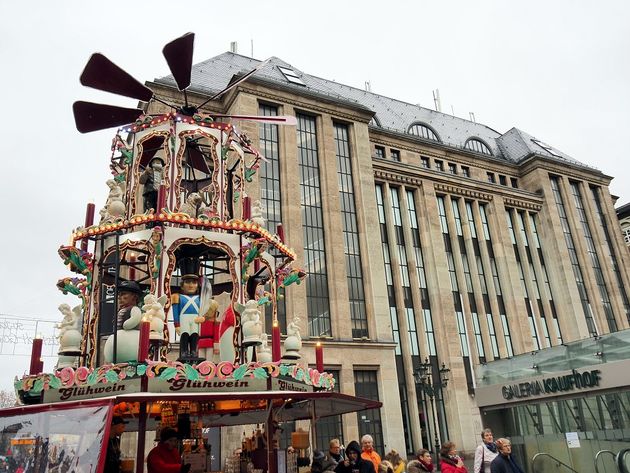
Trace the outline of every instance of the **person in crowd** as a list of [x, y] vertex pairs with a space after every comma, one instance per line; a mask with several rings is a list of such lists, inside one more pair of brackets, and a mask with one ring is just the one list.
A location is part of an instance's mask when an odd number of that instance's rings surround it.
[[405, 463], [402, 459], [399, 453], [393, 448], [389, 453], [386, 454], [385, 459], [391, 463], [393, 467], [394, 471], [393, 473], [404, 473], [405, 469]]
[[394, 473], [394, 468], [391, 462], [387, 460], [382, 460], [378, 468], [378, 473]]
[[497, 446], [494, 442], [493, 435], [491, 429], [484, 429], [481, 433], [482, 442], [475, 450], [473, 473], [491, 473], [490, 465], [498, 454]]
[[120, 473], [121, 469], [121, 460], [120, 437], [124, 433], [127, 422], [120, 416], [113, 416], [110, 429], [104, 469], [104, 473]]
[[457, 454], [456, 446], [454, 442], [449, 441], [443, 444], [440, 450], [440, 469], [442, 473], [469, 473], [462, 460]]
[[413, 473], [434, 472], [434, 466], [431, 454], [428, 450], [422, 449], [417, 452], [416, 457], [418, 459], [410, 461], [407, 465], [407, 473]]
[[491, 463], [490, 468], [490, 473], [524, 473], [524, 471], [516, 462], [512, 454], [512, 448], [511, 441], [505, 438], [501, 438], [496, 440], [496, 444], [499, 454]]
[[178, 448], [178, 440], [177, 431], [171, 428], [164, 428], [160, 433], [160, 441], [157, 446], [151, 450], [147, 457], [147, 465], [148, 473], [189, 473], [191, 467], [190, 463], [181, 465], [181, 457]]
[[374, 473], [374, 466], [370, 461], [364, 460], [361, 456], [362, 450], [357, 441], [351, 441], [347, 446], [345, 451], [346, 455], [345, 459], [338, 463], [335, 469], [335, 473]]
[[311, 473], [316, 473], [333, 472], [338, 463], [335, 460], [330, 458], [321, 451], [317, 450], [313, 452], [313, 457], [311, 465]]
[[337, 463], [343, 460], [343, 456], [341, 451], [341, 447], [340, 440], [335, 438], [335, 439], [330, 440], [329, 445], [329, 449], [327, 457], [333, 460]]
[[378, 473], [378, 467], [381, 462], [381, 458], [379, 454], [373, 449], [373, 439], [371, 435], [365, 434], [361, 439], [361, 444], [362, 448], [361, 457], [365, 460], [372, 462], [374, 469], [374, 473]]

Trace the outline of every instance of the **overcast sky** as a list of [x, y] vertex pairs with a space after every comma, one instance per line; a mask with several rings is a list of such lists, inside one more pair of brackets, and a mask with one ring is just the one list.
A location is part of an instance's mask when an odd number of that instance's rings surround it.
[[[322, 1], [152, 2], [25, 1], [0, 1], [0, 71], [2, 148], [0, 302], [0, 317], [61, 319], [56, 307], [63, 302], [74, 305], [79, 299], [61, 294], [55, 287], [57, 279], [70, 275], [55, 251], [68, 242], [71, 229], [83, 223], [86, 202], [93, 200], [99, 209], [107, 194], [108, 162], [114, 129], [81, 136], [75, 129], [70, 105], [78, 99], [133, 107], [135, 101], [88, 89], [79, 85], [79, 76], [91, 52], [101, 52], [143, 82], [169, 73], [161, 53], [163, 44], [189, 31], [196, 32], [195, 63], [227, 51], [231, 41], [237, 41], [240, 54], [252, 55], [259, 60], [275, 55], [302, 71], [362, 89], [368, 80], [376, 93], [433, 108], [432, 90], [439, 88], [443, 111], [468, 119], [471, 111], [479, 121], [502, 133], [515, 126], [613, 177], [611, 192], [620, 197], [618, 205], [630, 201], [628, 146], [630, 121], [630, 1], [414, 1], [362, 2]], [[0, 346], [0, 369], [10, 364], [10, 371], [0, 377], [0, 388], [5, 388], [13, 372], [26, 370], [28, 356], [9, 359], [6, 346]], [[46, 358], [46, 369], [52, 369], [53, 358]]]

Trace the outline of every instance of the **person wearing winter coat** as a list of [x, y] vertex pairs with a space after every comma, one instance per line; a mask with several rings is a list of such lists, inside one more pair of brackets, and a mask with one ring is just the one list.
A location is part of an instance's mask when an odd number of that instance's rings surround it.
[[147, 457], [147, 467], [148, 473], [189, 473], [191, 466], [189, 463], [184, 465], [181, 464], [181, 457], [177, 448], [178, 444], [177, 431], [171, 428], [165, 428], [160, 433], [160, 441], [157, 446], [151, 450]]
[[440, 449], [440, 469], [442, 473], [468, 473], [467, 469], [464, 465], [462, 459], [457, 454], [456, 445], [452, 442], [445, 442]]
[[381, 462], [381, 458], [379, 454], [373, 449], [374, 442], [372, 436], [366, 433], [361, 439], [362, 448], [361, 457], [365, 460], [372, 462], [374, 469], [374, 473], [379, 473], [378, 469]]
[[346, 446], [346, 458], [335, 467], [335, 473], [374, 473], [374, 467], [371, 461], [362, 459], [361, 456], [362, 449], [358, 442], [352, 441]]
[[311, 473], [320, 473], [333, 472], [337, 466], [337, 462], [333, 459], [327, 457], [322, 451], [317, 450], [313, 453], [313, 457], [311, 465]]
[[491, 429], [485, 429], [481, 432], [482, 444], [477, 447], [475, 451], [473, 473], [491, 473], [490, 465], [499, 453], [496, 444], [494, 443], [493, 434]]
[[490, 469], [491, 473], [524, 473], [524, 470], [518, 465], [513, 457], [511, 443], [509, 439], [501, 438], [495, 441], [500, 454], [492, 461]]
[[421, 449], [416, 455], [417, 460], [410, 461], [407, 465], [407, 473], [414, 473], [433, 472], [435, 468], [432, 458], [431, 453], [425, 449]]
[[385, 456], [385, 460], [390, 461], [394, 469], [394, 473], [405, 473], [405, 463], [402, 459], [399, 453], [394, 449], [393, 449]]

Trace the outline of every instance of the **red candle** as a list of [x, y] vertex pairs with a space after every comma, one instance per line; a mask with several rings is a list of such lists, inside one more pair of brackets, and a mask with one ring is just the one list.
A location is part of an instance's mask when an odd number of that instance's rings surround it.
[[243, 202], [242, 219], [245, 220], [249, 220], [251, 217], [251, 199], [248, 195], [243, 198]]
[[321, 373], [324, 371], [323, 352], [323, 347], [321, 343], [317, 342], [315, 347], [316, 363], [316, 367], [317, 371]]
[[37, 375], [40, 371], [39, 371], [41, 356], [43, 343], [43, 339], [38, 335], [33, 340], [32, 350], [30, 364], [29, 375]]
[[277, 234], [279, 238], [282, 243], [285, 243], [285, 239], [284, 230], [282, 224], [278, 224], [277, 227]]
[[272, 361], [276, 362], [280, 361], [281, 355], [281, 341], [280, 328], [278, 325], [277, 321], [274, 321], [272, 328]]
[[138, 361], [143, 362], [147, 359], [148, 355], [149, 347], [150, 321], [143, 318], [140, 327], [139, 343], [138, 352]]
[[[95, 203], [88, 203], [86, 209], [85, 222], [84, 227], [87, 228], [93, 225], [94, 219], [95, 207]], [[83, 251], [87, 251], [88, 245], [88, 239], [84, 238], [81, 243], [81, 248]]]
[[136, 257], [135, 253], [130, 253], [129, 260], [128, 272], [129, 280], [134, 281], [135, 281], [136, 273], [135, 269]]
[[156, 208], [154, 213], [159, 214], [166, 205], [166, 186], [162, 183], [159, 188], [158, 193], [157, 210]]

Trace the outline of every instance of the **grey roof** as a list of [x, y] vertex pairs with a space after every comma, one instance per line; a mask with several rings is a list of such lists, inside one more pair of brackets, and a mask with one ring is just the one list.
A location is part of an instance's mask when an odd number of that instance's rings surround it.
[[[285, 88], [294, 89], [297, 95], [307, 93], [351, 104], [375, 112], [373, 125], [398, 133], [407, 133], [410, 126], [416, 123], [423, 124], [434, 130], [443, 144], [464, 150], [467, 141], [472, 138], [479, 139], [489, 146], [495, 159], [517, 163], [533, 154], [579, 166], [587, 166], [515, 127], [503, 134], [485, 125], [360, 89], [304, 73], [290, 64], [276, 57], [272, 57], [255, 75], [255, 79], [277, 84]], [[234, 53], [227, 52], [194, 65], [192, 70], [190, 90], [208, 94], [216, 93], [226, 87], [235, 75], [245, 73], [260, 65], [261, 61]], [[289, 83], [277, 66], [293, 69], [306, 85]], [[171, 75], [154, 80], [155, 82], [171, 86], [177, 85]]]
[[630, 216], [630, 203], [627, 203], [615, 209], [615, 210], [619, 219], [626, 218], [624, 217]]

